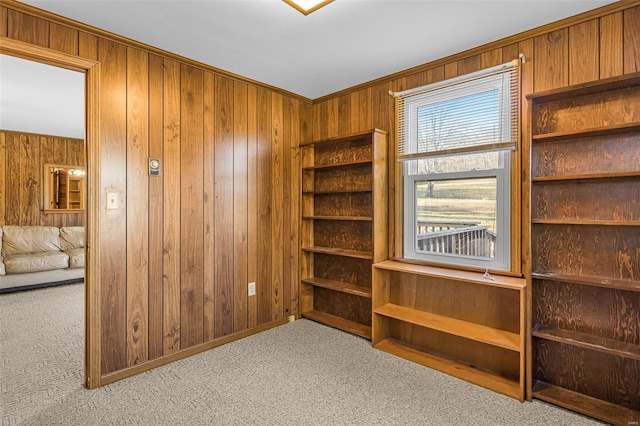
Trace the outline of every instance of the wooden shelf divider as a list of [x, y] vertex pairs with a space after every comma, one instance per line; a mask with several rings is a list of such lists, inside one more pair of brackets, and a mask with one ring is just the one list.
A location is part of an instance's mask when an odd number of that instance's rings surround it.
[[600, 419], [611, 424], [630, 425], [637, 424], [640, 418], [640, 412], [614, 404], [583, 394], [569, 390], [538, 380], [533, 387], [533, 396], [544, 401], [593, 417]]
[[640, 360], [640, 346], [611, 339], [584, 333], [536, 324], [532, 330], [532, 336], [561, 343], [593, 350], [631, 359]]
[[330, 168], [347, 167], [357, 165], [362, 165], [371, 164], [371, 159], [366, 159], [362, 160], [357, 160], [349, 162], [345, 162], [330, 164], [311, 166], [301, 168], [304, 170], [317, 170]]
[[540, 280], [545, 280], [573, 284], [577, 284], [612, 289], [630, 291], [640, 292], [640, 282], [634, 281], [593, 276], [568, 274], [563, 274], [545, 271], [534, 271], [532, 274], [532, 278]]
[[389, 303], [377, 308], [374, 313], [423, 327], [492, 345], [518, 352], [521, 350], [520, 340], [520, 336], [514, 333], [460, 320]]
[[561, 225], [575, 225], [618, 226], [640, 226], [640, 221], [633, 221], [611, 220], [592, 220], [570, 219], [532, 219], [531, 223], [538, 224]]
[[347, 221], [372, 221], [373, 219], [372, 217], [362, 216], [329, 216], [325, 215], [323, 216], [303, 216], [302, 218], [306, 220], [326, 220]]
[[338, 256], [355, 258], [364, 259], [372, 259], [374, 255], [370, 252], [359, 251], [329, 247], [322, 247], [314, 246], [312, 247], [303, 247], [302, 250], [308, 252], [327, 254]]
[[371, 293], [371, 289], [365, 288], [365, 287], [327, 279], [315, 277], [309, 277], [301, 280], [303, 283], [318, 287], [326, 288], [332, 290], [350, 294], [370, 299], [372, 297]]
[[362, 337], [367, 339], [371, 339], [371, 327], [354, 321], [349, 320], [317, 310], [313, 310], [302, 313], [302, 317], [345, 331]]
[[302, 193], [305, 194], [338, 194], [359, 193], [365, 193], [372, 192], [371, 188], [357, 189], [343, 189], [337, 188], [339, 189], [323, 190], [303, 190]]
[[574, 130], [545, 134], [532, 135], [532, 139], [534, 142], [541, 141], [557, 141], [568, 140], [598, 136], [611, 135], [615, 134], [635, 132], [640, 130], [640, 122], [632, 122], [628, 123], [622, 123], [615, 125], [583, 129]]
[[542, 182], [565, 181], [570, 181], [590, 179], [614, 179], [627, 178], [640, 177], [640, 171], [627, 171], [623, 172], [601, 173], [582, 174], [570, 175], [546, 176], [540, 176], [532, 178], [532, 182]]

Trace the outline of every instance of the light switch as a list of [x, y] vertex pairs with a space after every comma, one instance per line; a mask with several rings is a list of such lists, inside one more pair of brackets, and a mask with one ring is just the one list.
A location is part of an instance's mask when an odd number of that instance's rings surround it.
[[107, 194], [107, 210], [115, 210], [119, 208], [120, 201], [119, 198], [119, 193], [115, 192], [110, 192], [108, 193]]

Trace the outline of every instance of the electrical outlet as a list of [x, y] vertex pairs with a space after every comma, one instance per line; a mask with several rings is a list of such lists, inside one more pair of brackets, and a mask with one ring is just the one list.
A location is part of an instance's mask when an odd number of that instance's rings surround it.
[[249, 282], [248, 285], [248, 296], [255, 296], [256, 294], [256, 287], [255, 282]]

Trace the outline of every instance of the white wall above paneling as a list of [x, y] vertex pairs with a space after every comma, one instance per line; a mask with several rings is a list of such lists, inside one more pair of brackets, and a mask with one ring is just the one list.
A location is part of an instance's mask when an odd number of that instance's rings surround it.
[[0, 129], [84, 139], [85, 124], [85, 74], [78, 72], [0, 54]]

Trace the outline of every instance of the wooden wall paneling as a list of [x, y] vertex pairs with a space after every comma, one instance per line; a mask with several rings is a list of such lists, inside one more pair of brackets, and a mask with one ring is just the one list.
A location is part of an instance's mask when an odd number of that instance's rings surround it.
[[149, 139], [148, 143], [149, 157], [159, 159], [161, 164], [161, 176], [149, 177], [148, 192], [148, 228], [149, 232], [148, 245], [148, 289], [149, 293], [148, 304], [148, 325], [149, 329], [148, 356], [150, 360], [163, 356], [163, 233], [164, 211], [163, 182], [164, 178], [163, 113], [163, 58], [156, 55], [149, 55]]
[[271, 111], [272, 107], [272, 93], [258, 87], [257, 91], [258, 109], [257, 136], [258, 158], [257, 176], [258, 188], [258, 274], [256, 284], [258, 311], [258, 325], [271, 321], [272, 317], [272, 283], [271, 279], [272, 257], [272, 249], [271, 244], [272, 234], [271, 225], [272, 205], [271, 201], [272, 195], [272, 147], [271, 143], [272, 131]]
[[339, 122], [340, 118], [339, 113], [339, 107], [340, 97], [326, 100], [327, 119], [326, 124], [327, 139], [328, 138], [334, 137], [339, 135]]
[[351, 129], [354, 132], [366, 131], [375, 127], [372, 123], [372, 101], [371, 103], [372, 89], [370, 88], [366, 88], [359, 91], [358, 101], [359, 117], [359, 126]]
[[568, 29], [564, 28], [550, 33], [535, 37], [534, 42], [534, 88], [536, 92], [567, 86], [569, 81], [568, 74]]
[[6, 37], [7, 35], [7, 24], [8, 12], [6, 7], [0, 6], [0, 36]]
[[[520, 168], [514, 168], [516, 172], [512, 179], [512, 185], [521, 185], [521, 212], [519, 224], [521, 228], [520, 260], [518, 256], [518, 251], [511, 249], [516, 259], [512, 259], [512, 266], [519, 263], [520, 271], [524, 273], [527, 280], [527, 286], [524, 291], [526, 300], [530, 300], [531, 295], [530, 234], [529, 222], [530, 212], [530, 176], [531, 172], [530, 163], [530, 119], [529, 102], [521, 101], [520, 127], [521, 131], [520, 150], [518, 151], [520, 159]], [[534, 39], [530, 38], [519, 43], [516, 56], [521, 52], [525, 57], [525, 63], [521, 64], [521, 99], [526, 95], [534, 91]], [[525, 338], [527, 350], [521, 352], [520, 356], [525, 358], [523, 364], [525, 370], [525, 383], [531, 383], [531, 336], [528, 331]], [[530, 304], [526, 302], [523, 321], [526, 325], [526, 330], [531, 330], [531, 313]], [[526, 385], [525, 399], [532, 401], [531, 386]], [[514, 225], [519, 221], [511, 221]]]
[[474, 55], [457, 61], [457, 69], [458, 75], [462, 75], [481, 70], [482, 66], [481, 55]]
[[126, 238], [122, 237], [126, 230], [126, 143], [127, 139], [126, 124], [127, 117], [126, 112], [127, 51], [126, 46], [100, 38], [98, 48], [101, 65], [100, 126], [100, 184], [97, 186], [106, 192], [115, 192], [120, 196], [121, 204], [117, 210], [106, 210], [106, 194], [102, 194], [100, 232], [102, 245], [98, 251], [100, 258], [100, 290], [102, 335], [101, 340], [101, 371], [103, 375], [123, 369], [127, 366], [126, 351], [126, 273]]
[[97, 46], [98, 40], [96, 36], [80, 31], [78, 37], [78, 55], [84, 58], [93, 60], [97, 60]]
[[349, 94], [349, 128], [356, 132], [360, 125], [359, 118], [360, 110], [359, 97], [360, 91], [354, 91]]
[[[507, 61], [503, 61], [503, 49], [498, 48], [491, 50], [487, 51], [479, 55], [480, 57], [480, 69], [490, 68], [491, 67], [500, 65]], [[515, 56], [517, 57], [517, 52]]]
[[6, 136], [5, 132], [0, 131], [0, 164], [1, 168], [0, 175], [0, 226], [5, 226], [5, 220], [6, 204], [7, 200], [6, 195], [6, 173], [7, 169], [5, 144]]
[[215, 138], [216, 142], [215, 149], [215, 253], [216, 267], [215, 290], [215, 337], [220, 337], [233, 333], [234, 321], [234, 176], [234, 110], [233, 106], [234, 92], [234, 84], [232, 80], [224, 77], [216, 76], [215, 87]]
[[444, 69], [445, 79], [453, 78], [461, 74], [459, 72], [458, 69], [458, 62], [451, 62], [444, 65]]
[[640, 71], [640, 6], [636, 6], [636, 7], [624, 10], [623, 14], [624, 16], [623, 26], [624, 30], [624, 40], [623, 38], [624, 54], [623, 58], [624, 64], [624, 73], [626, 74]]
[[147, 53], [133, 48], [127, 48], [127, 133], [126, 214], [127, 223], [126, 244], [127, 259], [126, 263], [127, 323], [127, 367], [146, 362], [149, 358], [148, 353], [149, 327], [149, 278], [148, 274], [149, 254], [149, 185], [148, 168], [149, 146], [149, 66]]
[[40, 154], [40, 136], [31, 134], [22, 134], [20, 137], [20, 179], [21, 183], [20, 188], [21, 193], [20, 198], [21, 201], [20, 224], [37, 224], [40, 218], [41, 202], [40, 193], [41, 181], [40, 164], [39, 160]]
[[[54, 154], [53, 139], [54, 138], [45, 136], [41, 138], [40, 151], [40, 158], [41, 170], [45, 169], [44, 168], [44, 164], [50, 163], [54, 163], [53, 158]], [[58, 215], [50, 214], [46, 214], [42, 211], [40, 223], [44, 226], [54, 226], [54, 221]], [[43, 179], [43, 185], [47, 185], [44, 182], [44, 176], [40, 179]], [[44, 206], [44, 199], [43, 201], [43, 208]]]
[[613, 14], [602, 16], [599, 21], [599, 67], [600, 73], [599, 78], [602, 79], [622, 75], [623, 71], [623, 12], [618, 12]]
[[[291, 243], [291, 210], [290, 208], [292, 199], [291, 190], [291, 181], [293, 177], [291, 163], [291, 129], [292, 125], [291, 114], [291, 99], [288, 97], [283, 97], [282, 110], [282, 179], [282, 208], [281, 221], [278, 226], [282, 229], [282, 257], [283, 261], [282, 270], [282, 288], [281, 295], [282, 305], [281, 310], [282, 314], [280, 318], [288, 317], [291, 311], [291, 296], [292, 292], [291, 271], [291, 254], [292, 250]], [[295, 174], [297, 178], [297, 169]]]
[[248, 223], [248, 88], [246, 83], [234, 82], [233, 89], [233, 219], [234, 238], [233, 245], [233, 281], [234, 285], [233, 300], [233, 332], [244, 331], [248, 326]]
[[18, 133], [8, 132], [5, 135], [5, 161], [6, 167], [5, 172], [5, 183], [6, 187], [5, 194], [6, 198], [5, 211], [5, 225], [19, 224], [20, 210], [21, 201], [20, 194], [20, 141]]
[[12, 39], [32, 44], [43, 47], [49, 47], [49, 21], [39, 18], [11, 9], [9, 9], [7, 19], [7, 36]]
[[316, 135], [314, 132], [314, 140], [322, 139], [326, 139], [330, 137], [331, 132], [329, 131], [330, 113], [329, 111], [330, 107], [329, 105], [330, 101], [328, 100], [320, 103], [319, 108], [320, 128], [320, 132]]
[[49, 48], [65, 53], [73, 55], [78, 55], [78, 42], [79, 32], [78, 30], [51, 22], [49, 32]]
[[203, 196], [204, 206], [204, 245], [203, 249], [204, 267], [203, 310], [203, 340], [206, 342], [215, 339], [215, 324], [216, 302], [215, 289], [216, 277], [215, 240], [216, 212], [215, 207], [216, 203], [215, 182], [215, 143], [216, 139], [215, 77], [214, 73], [204, 72], [204, 122], [203, 137], [204, 141], [203, 154], [204, 192]]
[[313, 140], [319, 140], [320, 138], [321, 130], [323, 126], [321, 122], [321, 118], [320, 103], [316, 103], [314, 102], [312, 106], [312, 134]]
[[181, 157], [180, 169], [181, 239], [180, 269], [181, 295], [180, 311], [181, 347], [183, 349], [203, 342], [203, 283], [204, 279], [203, 236], [203, 71], [187, 65], [181, 64]]
[[[502, 58], [501, 63], [504, 63], [511, 60], [518, 58], [520, 51], [518, 47], [518, 43], [513, 43], [502, 48]], [[524, 58], [528, 60], [533, 58]]]
[[[248, 210], [247, 227], [247, 239], [248, 243], [247, 252], [247, 281], [257, 283], [258, 279], [258, 219], [259, 215], [258, 198], [258, 193], [259, 189], [257, 168], [258, 168], [257, 121], [258, 106], [257, 101], [257, 88], [250, 84], [247, 91], [247, 196]], [[258, 299], [257, 294], [253, 296], [248, 296], [247, 310], [248, 318], [248, 327], [253, 329], [258, 323]]]
[[284, 199], [283, 184], [284, 165], [283, 158], [283, 95], [273, 93], [272, 97], [271, 120], [272, 125], [271, 144], [271, 180], [272, 184], [271, 215], [272, 225], [271, 230], [272, 246], [271, 244], [272, 262], [271, 276], [272, 290], [271, 300], [273, 307], [271, 320], [283, 318], [283, 236], [283, 203]]
[[582, 83], [599, 79], [600, 74], [599, 69], [600, 58], [599, 49], [599, 20], [596, 19], [569, 27], [569, 84], [572, 85]]
[[350, 115], [351, 106], [350, 103], [350, 95], [343, 95], [338, 98], [338, 108], [337, 115], [338, 119], [337, 128], [337, 135], [343, 135], [351, 133], [355, 130], [351, 128]]
[[299, 225], [301, 220], [300, 211], [300, 178], [298, 174], [300, 169], [300, 152], [299, 148], [300, 140], [300, 102], [295, 99], [290, 99], [290, 132], [288, 152], [289, 152], [289, 167], [287, 173], [289, 200], [287, 217], [285, 219], [285, 227], [286, 243], [288, 247], [288, 253], [289, 275], [288, 280], [290, 287], [290, 295], [287, 301], [289, 310], [285, 315], [297, 315], [298, 311], [299, 279]]
[[405, 80], [407, 89], [419, 87], [427, 84], [428, 77], [427, 76], [427, 70], [406, 76]]
[[181, 194], [180, 178], [181, 166], [181, 155], [180, 64], [172, 60], [164, 59], [163, 94], [163, 155], [164, 159], [163, 182], [163, 203], [164, 208], [163, 225], [163, 354], [168, 355], [181, 349], [181, 304], [181, 283], [180, 279], [181, 257], [181, 210], [180, 206]]

